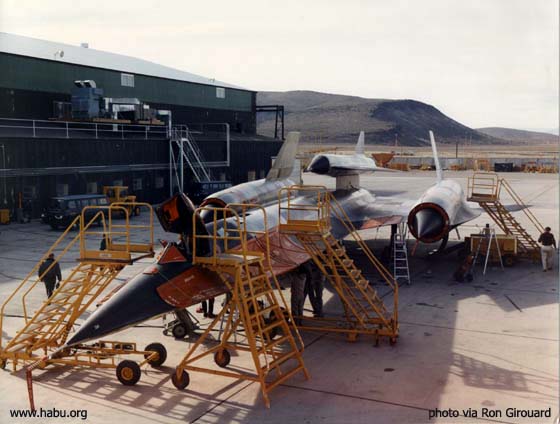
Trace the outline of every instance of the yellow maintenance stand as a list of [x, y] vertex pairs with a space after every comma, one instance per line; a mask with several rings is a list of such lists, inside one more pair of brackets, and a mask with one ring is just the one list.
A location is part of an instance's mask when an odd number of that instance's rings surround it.
[[[180, 391], [191, 383], [187, 370], [258, 382], [260, 386], [265, 404], [270, 407], [269, 392], [296, 374], [302, 372], [307, 380], [308, 376], [302, 357], [303, 343], [270, 266], [270, 251], [265, 210], [260, 205], [232, 204], [222, 208], [199, 207], [193, 217], [193, 228], [197, 228], [195, 220], [199, 212], [212, 213], [213, 219], [209, 234], [193, 234], [193, 264], [205, 267], [217, 273], [231, 291], [222, 310], [189, 350], [172, 375], [172, 382]], [[238, 368], [224, 369], [230, 365], [231, 350], [249, 352], [251, 356], [252, 366], [250, 370]], [[261, 209], [264, 219], [264, 231], [250, 231], [246, 224], [247, 210]], [[204, 349], [202, 344], [210, 338], [210, 332], [224, 322], [222, 336], [212, 348]], [[260, 238], [265, 246], [264, 251], [248, 251], [248, 235]], [[198, 256], [196, 247], [207, 242], [211, 249], [210, 256]], [[204, 366], [204, 359], [213, 354], [213, 359], [218, 368]], [[242, 329], [245, 336], [242, 341], [237, 333]], [[271, 283], [271, 277], [274, 281], [275, 289]]]
[[[279, 196], [280, 232], [295, 236], [335, 290], [343, 306], [345, 314], [344, 318], [295, 317], [316, 325], [300, 325], [300, 330], [307, 330], [345, 333], [350, 341], [354, 341], [359, 334], [373, 335], [377, 345], [380, 337], [388, 337], [391, 344], [396, 343], [399, 329], [398, 322], [398, 285], [393, 276], [374, 255], [360, 236], [341, 206], [330, 192], [324, 186], [291, 186], [280, 191]], [[344, 247], [332, 234], [332, 217], [338, 221], [348, 235], [356, 242], [388, 289], [386, 296], [392, 303], [392, 310], [386, 307], [382, 299], [369, 281], [363, 276], [362, 272], [349, 257]]]
[[514, 236], [517, 240], [517, 247], [520, 255], [538, 261], [540, 253], [540, 248], [538, 243], [522, 225], [506, 208], [502, 203], [500, 199], [503, 192], [509, 195], [511, 198], [524, 214], [526, 218], [538, 232], [540, 234], [544, 232], [544, 228], [521, 198], [504, 178], [500, 178], [496, 173], [491, 173], [475, 172], [468, 180], [468, 189], [467, 200], [478, 203], [506, 235]]
[[[114, 358], [121, 355], [137, 354], [144, 356], [143, 364], [160, 365], [166, 358], [165, 348], [159, 344], [151, 344], [143, 351], [137, 350], [135, 344], [110, 341], [101, 341], [92, 345], [80, 345], [62, 349], [76, 321], [110, 284], [124, 267], [140, 259], [154, 256], [153, 245], [153, 215], [151, 205], [144, 203], [135, 203], [133, 207], [149, 209], [149, 224], [130, 224], [128, 210], [130, 204], [115, 203], [109, 206], [88, 207], [73, 221], [3, 304], [0, 309], [0, 331], [4, 328], [7, 308], [21, 301], [24, 323], [14, 337], [7, 342], [0, 338], [0, 365], [3, 369], [10, 360], [15, 371], [18, 365], [32, 364], [41, 368], [49, 364], [59, 364], [89, 366], [107, 368], [117, 368], [117, 375], [122, 384], [135, 384], [140, 376], [139, 365], [132, 361], [123, 361], [117, 365]], [[37, 285], [43, 297], [42, 276], [36, 276], [41, 263], [52, 253], [59, 252], [45, 274], [58, 262], [65, 258], [76, 244], [79, 248], [78, 264], [61, 282], [50, 298], [42, 302], [41, 306], [31, 315], [28, 311], [30, 294]], [[115, 212], [125, 218], [118, 220], [112, 219]], [[76, 227], [80, 228], [78, 233], [72, 237], [71, 230]], [[136, 240], [141, 233], [142, 241]], [[85, 216], [93, 216], [90, 220]]]

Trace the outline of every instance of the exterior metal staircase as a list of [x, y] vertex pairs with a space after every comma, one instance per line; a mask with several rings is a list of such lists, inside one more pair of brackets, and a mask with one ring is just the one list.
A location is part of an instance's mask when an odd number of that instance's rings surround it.
[[205, 164], [204, 158], [198, 146], [187, 127], [183, 125], [174, 127], [170, 131], [170, 143], [169, 147], [170, 155], [170, 168], [171, 174], [175, 169], [175, 175], [179, 189], [183, 192], [184, 177], [183, 173], [184, 161], [192, 172], [194, 179], [198, 182], [212, 181], [210, 169]]
[[[134, 203], [133, 207], [144, 207], [150, 210], [150, 224], [130, 224], [126, 205], [118, 203], [105, 207], [87, 207], [69, 226], [27, 276], [0, 307], [0, 330], [2, 330], [7, 308], [20, 299], [25, 322], [22, 328], [4, 345], [0, 338], [0, 366], [5, 368], [7, 361], [12, 361], [14, 371], [20, 363], [34, 362], [46, 355], [52, 354], [64, 344], [73, 328], [75, 322], [100, 295], [126, 265], [142, 258], [153, 256], [153, 217], [151, 206], [144, 203]], [[61, 250], [53, 263], [45, 270], [45, 274], [77, 245], [80, 249], [79, 264], [61, 281], [51, 297], [42, 302], [41, 306], [32, 314], [28, 314], [28, 295], [37, 287], [44, 294], [41, 281], [43, 276], [36, 275], [41, 264], [50, 254]], [[148, 230], [149, 242], [135, 242], [130, 233], [136, 229], [145, 234]], [[76, 225], [80, 230], [73, 238], [69, 233]], [[112, 215], [125, 215], [125, 220], [114, 221]], [[105, 240], [105, 250], [99, 250], [101, 238]], [[94, 229], [94, 225], [102, 225], [102, 230]], [[88, 220], [85, 216], [94, 216]]]
[[507, 209], [500, 200], [502, 188], [520, 208], [539, 234], [543, 232], [544, 228], [520, 197], [506, 180], [493, 173], [484, 173], [476, 172], [468, 179], [468, 191], [467, 200], [477, 202], [505, 234], [513, 235], [517, 238], [518, 248], [521, 255], [534, 259], [538, 259], [540, 248], [538, 243], [535, 239]]
[[[213, 213], [213, 227], [208, 234], [193, 234], [193, 263], [216, 272], [230, 291], [229, 299], [222, 310], [189, 350], [172, 375], [172, 382], [179, 389], [184, 389], [190, 382], [188, 370], [259, 382], [266, 407], [270, 406], [269, 392], [301, 371], [307, 379], [308, 375], [302, 357], [303, 343], [270, 266], [269, 245], [265, 212], [262, 207], [254, 205], [229, 205], [224, 208], [198, 208], [197, 214], [203, 210]], [[254, 367], [251, 373], [241, 372], [236, 369], [226, 369], [230, 363], [232, 350], [250, 352]], [[245, 219], [247, 208], [261, 208], [265, 221], [264, 232], [247, 231]], [[264, 238], [266, 245], [265, 251], [248, 251], [247, 238], [249, 233]], [[211, 330], [221, 326], [220, 337], [217, 344], [209, 349], [202, 344], [211, 337]], [[200, 245], [197, 240], [207, 241], [211, 247], [212, 254], [208, 256], [198, 256], [196, 247]], [[213, 354], [217, 369], [193, 365], [202, 359]], [[238, 340], [237, 333], [241, 329], [245, 333], [243, 340]], [[271, 284], [270, 277], [274, 280], [276, 288]], [[224, 233], [223, 228], [229, 228]]]
[[[334, 288], [344, 308], [345, 320], [341, 321], [336, 319], [316, 317], [299, 317], [306, 321], [312, 321], [321, 325], [300, 325], [299, 329], [346, 333], [350, 340], [355, 340], [359, 333], [373, 335], [377, 343], [380, 337], [389, 337], [391, 344], [396, 342], [398, 335], [398, 286], [394, 278], [375, 256], [360, 236], [341, 206], [326, 188], [314, 186], [293, 186], [282, 190], [287, 193], [280, 193], [280, 199], [287, 198], [286, 202], [279, 205], [280, 216], [285, 218], [285, 222], [280, 224], [280, 232], [295, 236]], [[393, 299], [392, 310], [388, 309], [383, 300], [371, 283], [365, 278], [362, 272], [348, 255], [343, 245], [331, 234], [331, 219], [336, 219], [345, 229], [365, 255], [372, 267], [389, 288], [387, 295], [392, 295]]]

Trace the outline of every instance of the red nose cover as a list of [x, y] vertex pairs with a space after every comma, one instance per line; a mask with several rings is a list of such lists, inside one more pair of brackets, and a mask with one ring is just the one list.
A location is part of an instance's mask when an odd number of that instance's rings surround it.
[[201, 302], [202, 301], [225, 293], [229, 290], [226, 285], [217, 274], [207, 269], [198, 266], [194, 266], [163, 284], [156, 289], [161, 298], [170, 305], [176, 308], [185, 308]]

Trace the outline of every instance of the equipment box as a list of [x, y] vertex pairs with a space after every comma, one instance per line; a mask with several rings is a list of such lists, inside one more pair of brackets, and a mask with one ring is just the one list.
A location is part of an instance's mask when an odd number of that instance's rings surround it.
[[9, 209], [0, 209], [0, 224], [9, 224], [10, 222], [10, 216]]
[[[486, 256], [489, 241], [491, 240], [490, 247], [490, 255], [489, 260], [495, 263], [499, 262], [498, 250], [497, 250], [495, 242], [493, 238], [487, 237], [483, 234], [471, 234], [466, 244], [470, 246], [470, 250], [473, 255], [476, 253], [479, 243], [482, 243], [478, 255], [480, 260]], [[517, 255], [517, 240], [515, 236], [503, 234], [496, 234], [496, 239], [498, 243], [504, 266], [512, 266], [515, 264]]]

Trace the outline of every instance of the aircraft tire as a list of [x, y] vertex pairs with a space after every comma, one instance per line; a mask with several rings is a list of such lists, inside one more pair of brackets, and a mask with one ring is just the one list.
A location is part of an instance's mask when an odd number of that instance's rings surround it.
[[187, 334], [187, 330], [185, 326], [181, 323], [178, 323], [173, 326], [172, 331], [173, 337], [177, 339], [183, 339]]

